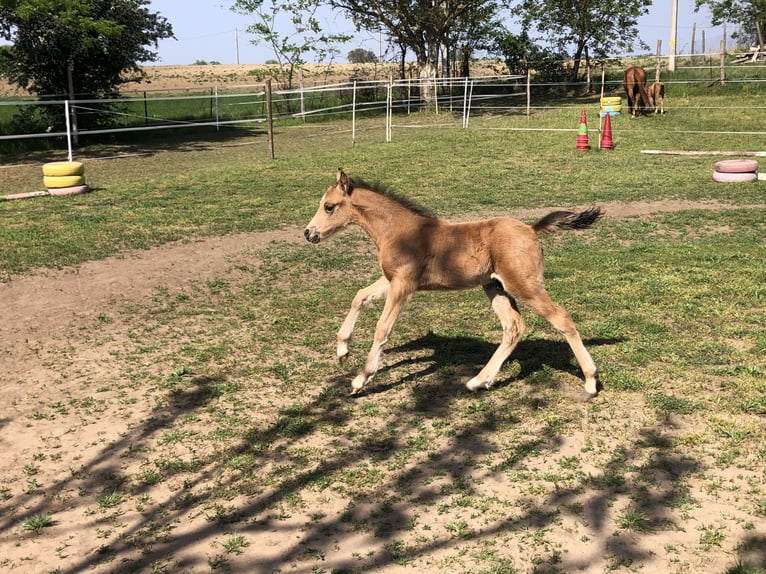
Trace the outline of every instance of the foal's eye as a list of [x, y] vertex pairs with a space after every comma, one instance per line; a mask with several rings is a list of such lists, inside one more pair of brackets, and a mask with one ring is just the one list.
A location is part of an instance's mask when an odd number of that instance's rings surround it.
[[335, 204], [330, 203], [326, 203], [324, 206], [326, 213], [330, 214], [334, 211], [335, 207]]

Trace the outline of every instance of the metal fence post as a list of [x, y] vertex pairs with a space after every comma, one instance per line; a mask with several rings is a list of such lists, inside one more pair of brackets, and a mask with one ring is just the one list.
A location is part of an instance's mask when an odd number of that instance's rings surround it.
[[270, 159], [274, 160], [275, 158], [274, 138], [273, 127], [272, 98], [272, 92], [271, 79], [267, 79], [265, 85], [266, 97], [267, 117], [268, 135]]
[[353, 83], [352, 104], [352, 148], [355, 144], [355, 140], [356, 118], [356, 111], [357, 89], [357, 82], [355, 79]]

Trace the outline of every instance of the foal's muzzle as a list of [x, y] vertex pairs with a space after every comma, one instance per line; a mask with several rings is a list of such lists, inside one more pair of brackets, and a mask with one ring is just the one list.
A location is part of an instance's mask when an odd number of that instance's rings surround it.
[[320, 241], [320, 235], [318, 231], [314, 228], [309, 228], [307, 227], [304, 231], [304, 236], [309, 243], [318, 244]]

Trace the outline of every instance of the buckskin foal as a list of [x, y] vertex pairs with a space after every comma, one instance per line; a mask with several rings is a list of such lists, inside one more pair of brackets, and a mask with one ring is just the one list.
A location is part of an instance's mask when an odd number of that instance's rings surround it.
[[501, 367], [522, 336], [525, 325], [516, 303], [520, 300], [550, 322], [567, 340], [583, 372], [586, 392], [591, 396], [597, 393], [597, 369], [568, 312], [553, 302], [543, 287], [543, 257], [538, 235], [565, 229], [587, 229], [603, 215], [599, 207], [580, 212], [553, 211], [530, 226], [508, 216], [463, 223], [452, 223], [425, 213], [402, 200], [349, 179], [343, 170], [339, 169], [336, 182], [325, 191], [316, 213], [304, 230], [305, 239], [315, 244], [349, 225], [357, 225], [366, 231], [377, 248], [383, 276], [368, 287], [359, 290], [337, 335], [337, 356], [342, 363], [347, 357], [352, 333], [359, 314], [371, 301], [385, 296], [386, 301], [375, 330], [373, 343], [363, 367], [352, 381], [352, 394], [359, 392], [372, 378], [378, 369], [381, 352], [403, 307], [417, 290], [456, 290], [482, 286], [502, 324], [503, 334], [502, 341], [486, 365], [465, 385], [471, 390], [490, 387]]

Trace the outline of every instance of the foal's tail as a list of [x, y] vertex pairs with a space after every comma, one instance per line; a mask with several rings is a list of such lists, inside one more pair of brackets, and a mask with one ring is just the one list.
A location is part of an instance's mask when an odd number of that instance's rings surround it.
[[554, 233], [559, 230], [564, 229], [583, 229], [588, 228], [603, 216], [604, 212], [600, 207], [594, 207], [581, 212], [561, 211], [555, 211], [548, 214], [532, 225], [533, 230], [538, 234]]

